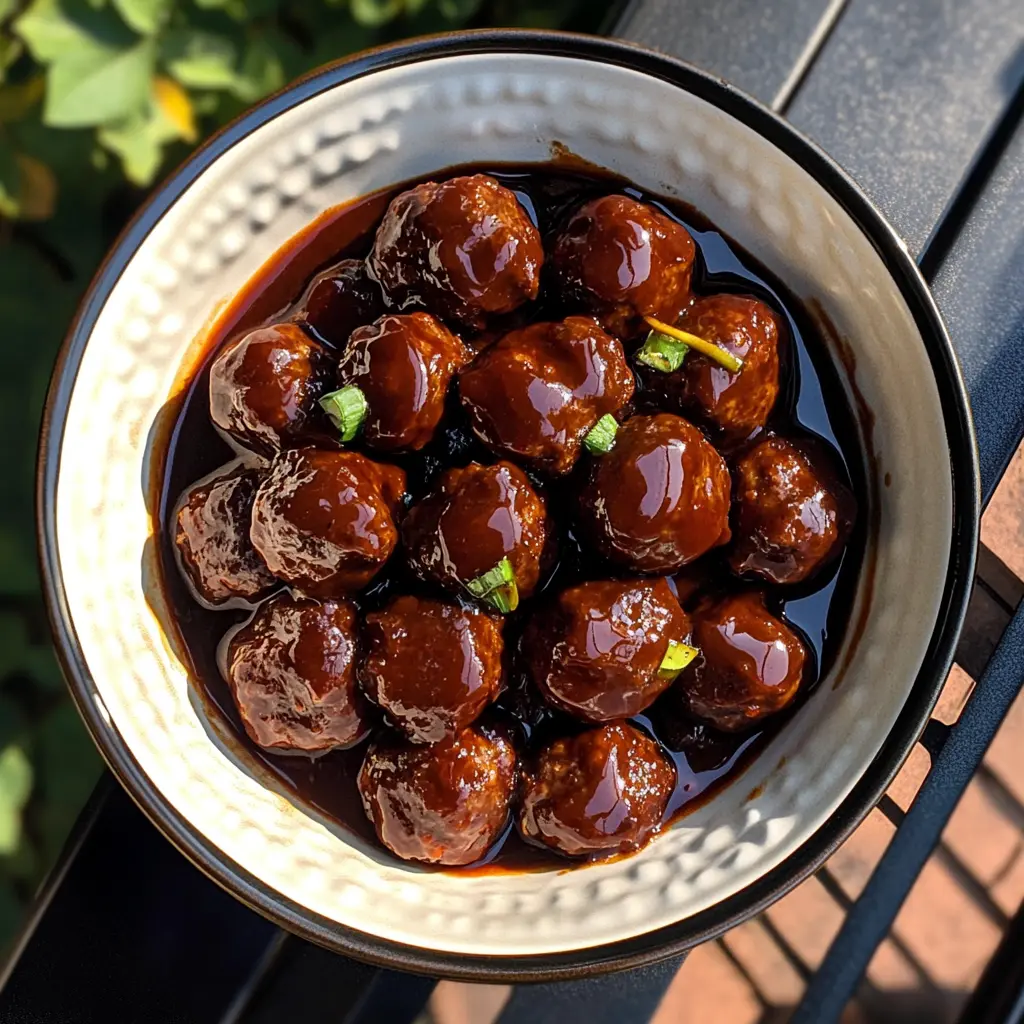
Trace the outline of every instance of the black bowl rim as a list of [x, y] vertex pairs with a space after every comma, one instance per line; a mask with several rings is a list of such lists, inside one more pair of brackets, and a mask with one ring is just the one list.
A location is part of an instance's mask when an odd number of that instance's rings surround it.
[[[827, 859], [877, 803], [919, 738], [951, 667], [956, 641], [964, 620], [974, 573], [980, 514], [980, 481], [977, 449], [966, 390], [951, 342], [928, 288], [900, 238], [860, 188], [830, 157], [775, 113], [722, 80], [682, 62], [624, 42], [566, 33], [519, 30], [481, 30], [431, 36], [369, 51], [316, 70], [251, 110], [213, 137], [157, 190], [122, 233], [92, 282], [57, 359], [44, 414], [37, 471], [37, 526], [45, 595], [58, 655], [80, 714], [111, 769], [146, 815], [200, 870], [252, 908], [288, 930], [328, 949], [388, 968], [486, 983], [569, 979], [646, 965], [683, 952], [722, 933], [770, 905], [816, 870]], [[908, 305], [925, 342], [939, 391], [951, 461], [953, 503], [952, 544], [941, 606], [925, 658], [906, 703], [879, 752], [839, 808], [789, 857], [738, 893], [678, 923], [609, 944], [557, 953], [522, 956], [452, 954], [388, 941], [329, 920], [277, 893], [201, 836], [152, 784], [117, 731], [104, 722], [67, 604], [56, 544], [56, 491], [64, 426], [71, 394], [86, 342], [102, 307], [135, 250], [176, 199], [220, 155], [265, 122], [322, 91], [383, 69], [444, 57], [488, 53], [529, 53], [583, 59], [636, 70], [688, 91], [737, 118], [800, 164], [838, 201], [874, 245]]]

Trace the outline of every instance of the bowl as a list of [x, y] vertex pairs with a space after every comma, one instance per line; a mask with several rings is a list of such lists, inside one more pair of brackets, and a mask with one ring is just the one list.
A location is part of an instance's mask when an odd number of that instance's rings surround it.
[[[963, 382], [934, 302], [901, 241], [852, 181], [815, 146], [758, 103], [692, 67], [625, 44], [551, 33], [485, 32], [436, 37], [370, 52], [315, 72], [246, 114], [211, 141], [159, 189], [122, 236], [90, 287], [59, 359], [48, 401], [39, 469], [39, 526], [48, 600], [60, 656], [81, 714], [111, 768], [160, 829], [198, 866], [253, 908], [315, 943], [387, 966], [484, 981], [559, 978], [647, 963], [706, 940], [771, 903], [822, 863], [876, 803], [917, 739], [946, 677], [972, 581], [979, 515], [977, 455]], [[161, 448], [161, 417], [212, 318], [279, 247], [325, 209], [383, 187], [462, 163], [541, 162], [565, 151], [627, 177], [653, 192], [686, 199], [775, 274], [816, 318], [858, 421], [866, 484], [859, 498], [868, 524], [865, 558], [840, 652], [829, 675], [741, 778], [632, 856], [581, 868], [514, 874], [440, 872], [397, 861], [291, 801], [206, 719], [170, 635], [154, 577], [149, 480]]]

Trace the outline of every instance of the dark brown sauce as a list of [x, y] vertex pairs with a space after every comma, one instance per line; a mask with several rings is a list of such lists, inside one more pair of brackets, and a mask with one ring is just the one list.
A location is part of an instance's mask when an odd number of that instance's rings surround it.
[[[405, 186], [398, 186], [324, 213], [274, 255], [227, 306], [209, 332], [189, 379], [165, 408], [173, 428], [160, 427], [151, 496], [164, 602], [171, 613], [170, 638], [188, 659], [191, 678], [214, 733], [231, 736], [231, 746], [256, 775], [365, 840], [375, 842], [372, 828], [364, 815], [354, 780], [366, 746], [316, 757], [270, 755], [248, 740], [218, 665], [218, 649], [224, 636], [250, 617], [253, 608], [242, 605], [213, 610], [198, 604], [179, 570], [173, 540], [173, 514], [180, 494], [239, 454], [209, 422], [208, 379], [210, 361], [225, 341], [260, 324], [287, 316], [315, 272], [339, 259], [364, 257], [390, 198]], [[733, 291], [762, 297], [784, 316], [790, 336], [783, 354], [783, 388], [768, 427], [786, 434], [810, 436], [829, 448], [862, 504], [858, 525], [840, 559], [806, 583], [785, 588], [764, 586], [769, 604], [807, 640], [809, 656], [799, 704], [833, 664], [848, 621], [871, 516], [864, 514], [867, 492], [857, 437], [870, 437], [870, 419], [858, 429], [815, 321], [762, 267], [691, 208], [644, 194], [619, 178], [559, 162], [546, 166], [452, 169], [449, 174], [485, 171], [514, 191], [546, 239], [569, 210], [597, 195], [620, 191], [656, 205], [689, 229], [700, 248], [693, 286], [697, 293]], [[674, 759], [679, 779], [666, 816], [671, 821], [695, 809], [744, 771], [795, 710], [789, 709], [760, 731], [739, 736], [716, 734], [684, 719], [669, 692], [635, 722], [658, 737]], [[440, 437], [422, 452], [393, 459], [407, 471], [413, 500], [424, 494], [442, 467], [492, 459], [475, 441], [457, 407], [452, 407]], [[577, 729], [581, 726], [540, 706], [539, 695], [524, 693], [525, 682], [517, 671], [497, 707], [519, 719], [527, 746], [553, 731]], [[484, 861], [458, 871], [473, 873], [562, 869], [578, 865], [524, 844], [512, 826]], [[564, 587], [612, 571], [565, 530], [561, 541], [559, 562], [541, 589]], [[402, 589], [419, 589], [396, 556], [360, 600], [364, 607], [376, 607]], [[709, 566], [713, 586], [737, 586], [719, 555], [710, 554], [696, 564]], [[565, 315], [544, 293], [529, 309], [530, 321]], [[567, 482], [536, 482], [555, 510], [565, 504], [559, 491], [574, 486], [572, 475]], [[506, 645], [514, 648], [523, 625], [519, 615], [507, 618]]]

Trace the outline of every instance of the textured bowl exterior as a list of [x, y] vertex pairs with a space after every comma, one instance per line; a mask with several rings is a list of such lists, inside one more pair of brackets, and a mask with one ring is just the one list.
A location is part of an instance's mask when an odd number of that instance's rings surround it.
[[[102, 750], [142, 804], [185, 851], [252, 905], [311, 938], [370, 959], [458, 976], [541, 977], [640, 962], [692, 943], [769, 901], [816, 864], [864, 812], [906, 755], [945, 676], [971, 573], [977, 525], [976, 475], [968, 414], [948, 342], [912, 266], [868, 205], [828, 162], [754, 104], [702, 75], [628, 48], [548, 36], [501, 34], [401, 48], [364, 58], [367, 74], [339, 68], [311, 77], [243, 120], [172, 179], [123, 241], [87, 298], [54, 383], [40, 478], [44, 568], [73, 691]], [[459, 163], [544, 161], [556, 144], [657, 192], [690, 202], [776, 273], [791, 290], [834, 325], [835, 361], [860, 418], [869, 487], [869, 570], [862, 573], [853, 620], [832, 674], [740, 779], [632, 858], [566, 872], [459, 876], [404, 864], [308, 811], [269, 781], [207, 717], [169, 637], [150, 569], [153, 525], [147, 490], [157, 416], [172, 394], [185, 356], [216, 310], [233, 296], [275, 250], [323, 210], [367, 192]]]

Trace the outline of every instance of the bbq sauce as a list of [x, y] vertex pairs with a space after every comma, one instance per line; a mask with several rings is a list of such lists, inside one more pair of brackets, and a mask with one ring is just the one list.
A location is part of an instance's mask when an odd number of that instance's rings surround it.
[[[808, 654], [800, 693], [794, 705], [751, 733], [724, 735], [689, 719], [670, 690], [634, 722], [657, 738], [675, 762], [678, 778], [667, 812], [669, 822], [690, 812], [739, 776], [830, 670], [843, 637], [864, 555], [868, 495], [856, 424], [824, 342], [809, 315], [769, 272], [689, 206], [647, 194], [611, 174], [570, 169], [558, 162], [550, 165], [454, 168], [437, 178], [484, 172], [514, 192], [549, 247], [571, 211], [594, 197], [617, 193], [650, 203], [687, 228], [698, 246], [692, 285], [697, 295], [728, 291], [763, 299], [779, 314], [787, 329], [781, 349], [781, 391], [767, 428], [824, 447], [862, 505], [857, 524], [841, 555], [807, 582], [787, 587], [760, 585], [769, 607], [805, 639]], [[273, 256], [223, 311], [203, 342], [200, 355], [173, 403], [165, 450], [156, 454], [153, 494], [162, 590], [179, 650], [184, 652], [199, 706], [219, 734], [232, 734], [235, 748], [258, 775], [287, 792], [291, 798], [374, 846], [377, 842], [356, 790], [356, 778], [367, 744], [317, 757], [267, 753], [247, 738], [221, 670], [229, 640], [254, 613], [254, 606], [238, 598], [213, 608], [197, 600], [177, 565], [174, 518], [179, 497], [198, 480], [236, 459], [250, 461], [209, 421], [209, 366], [224, 344], [257, 327], [298, 314], [303, 295], [318, 272], [342, 259], [365, 259], [390, 199], [410, 186], [400, 185], [326, 212]], [[523, 750], [584, 726], [547, 706], [528, 677], [518, 650], [525, 616], [506, 615], [507, 688], [488, 714], [516, 720]], [[476, 439], [458, 402], [450, 395], [441, 431], [422, 451], [383, 458], [406, 471], [411, 501], [419, 500], [449, 467], [496, 460]], [[621, 576], [564, 523], [558, 524], [558, 555], [537, 586], [537, 596], [586, 580]], [[482, 861], [458, 871], [479, 872], [567, 869], [575, 863], [523, 843], [513, 825]], [[513, 329], [579, 312], [563, 308], [546, 275], [537, 301], [490, 322], [486, 332], [460, 334], [467, 345], [478, 350]], [[713, 551], [688, 567], [672, 582], [685, 608], [696, 598], [744, 588], [730, 572], [721, 553]], [[401, 593], [441, 596], [437, 590], [415, 579], [398, 553], [355, 602], [370, 612]], [[580, 488], [584, 459], [569, 476], [550, 481], [529, 473], [532, 483], [554, 511], [571, 507], [570, 496]], [[640, 382], [633, 404], [637, 412], [655, 411]], [[349, 447], [381, 460], [357, 441]]]

